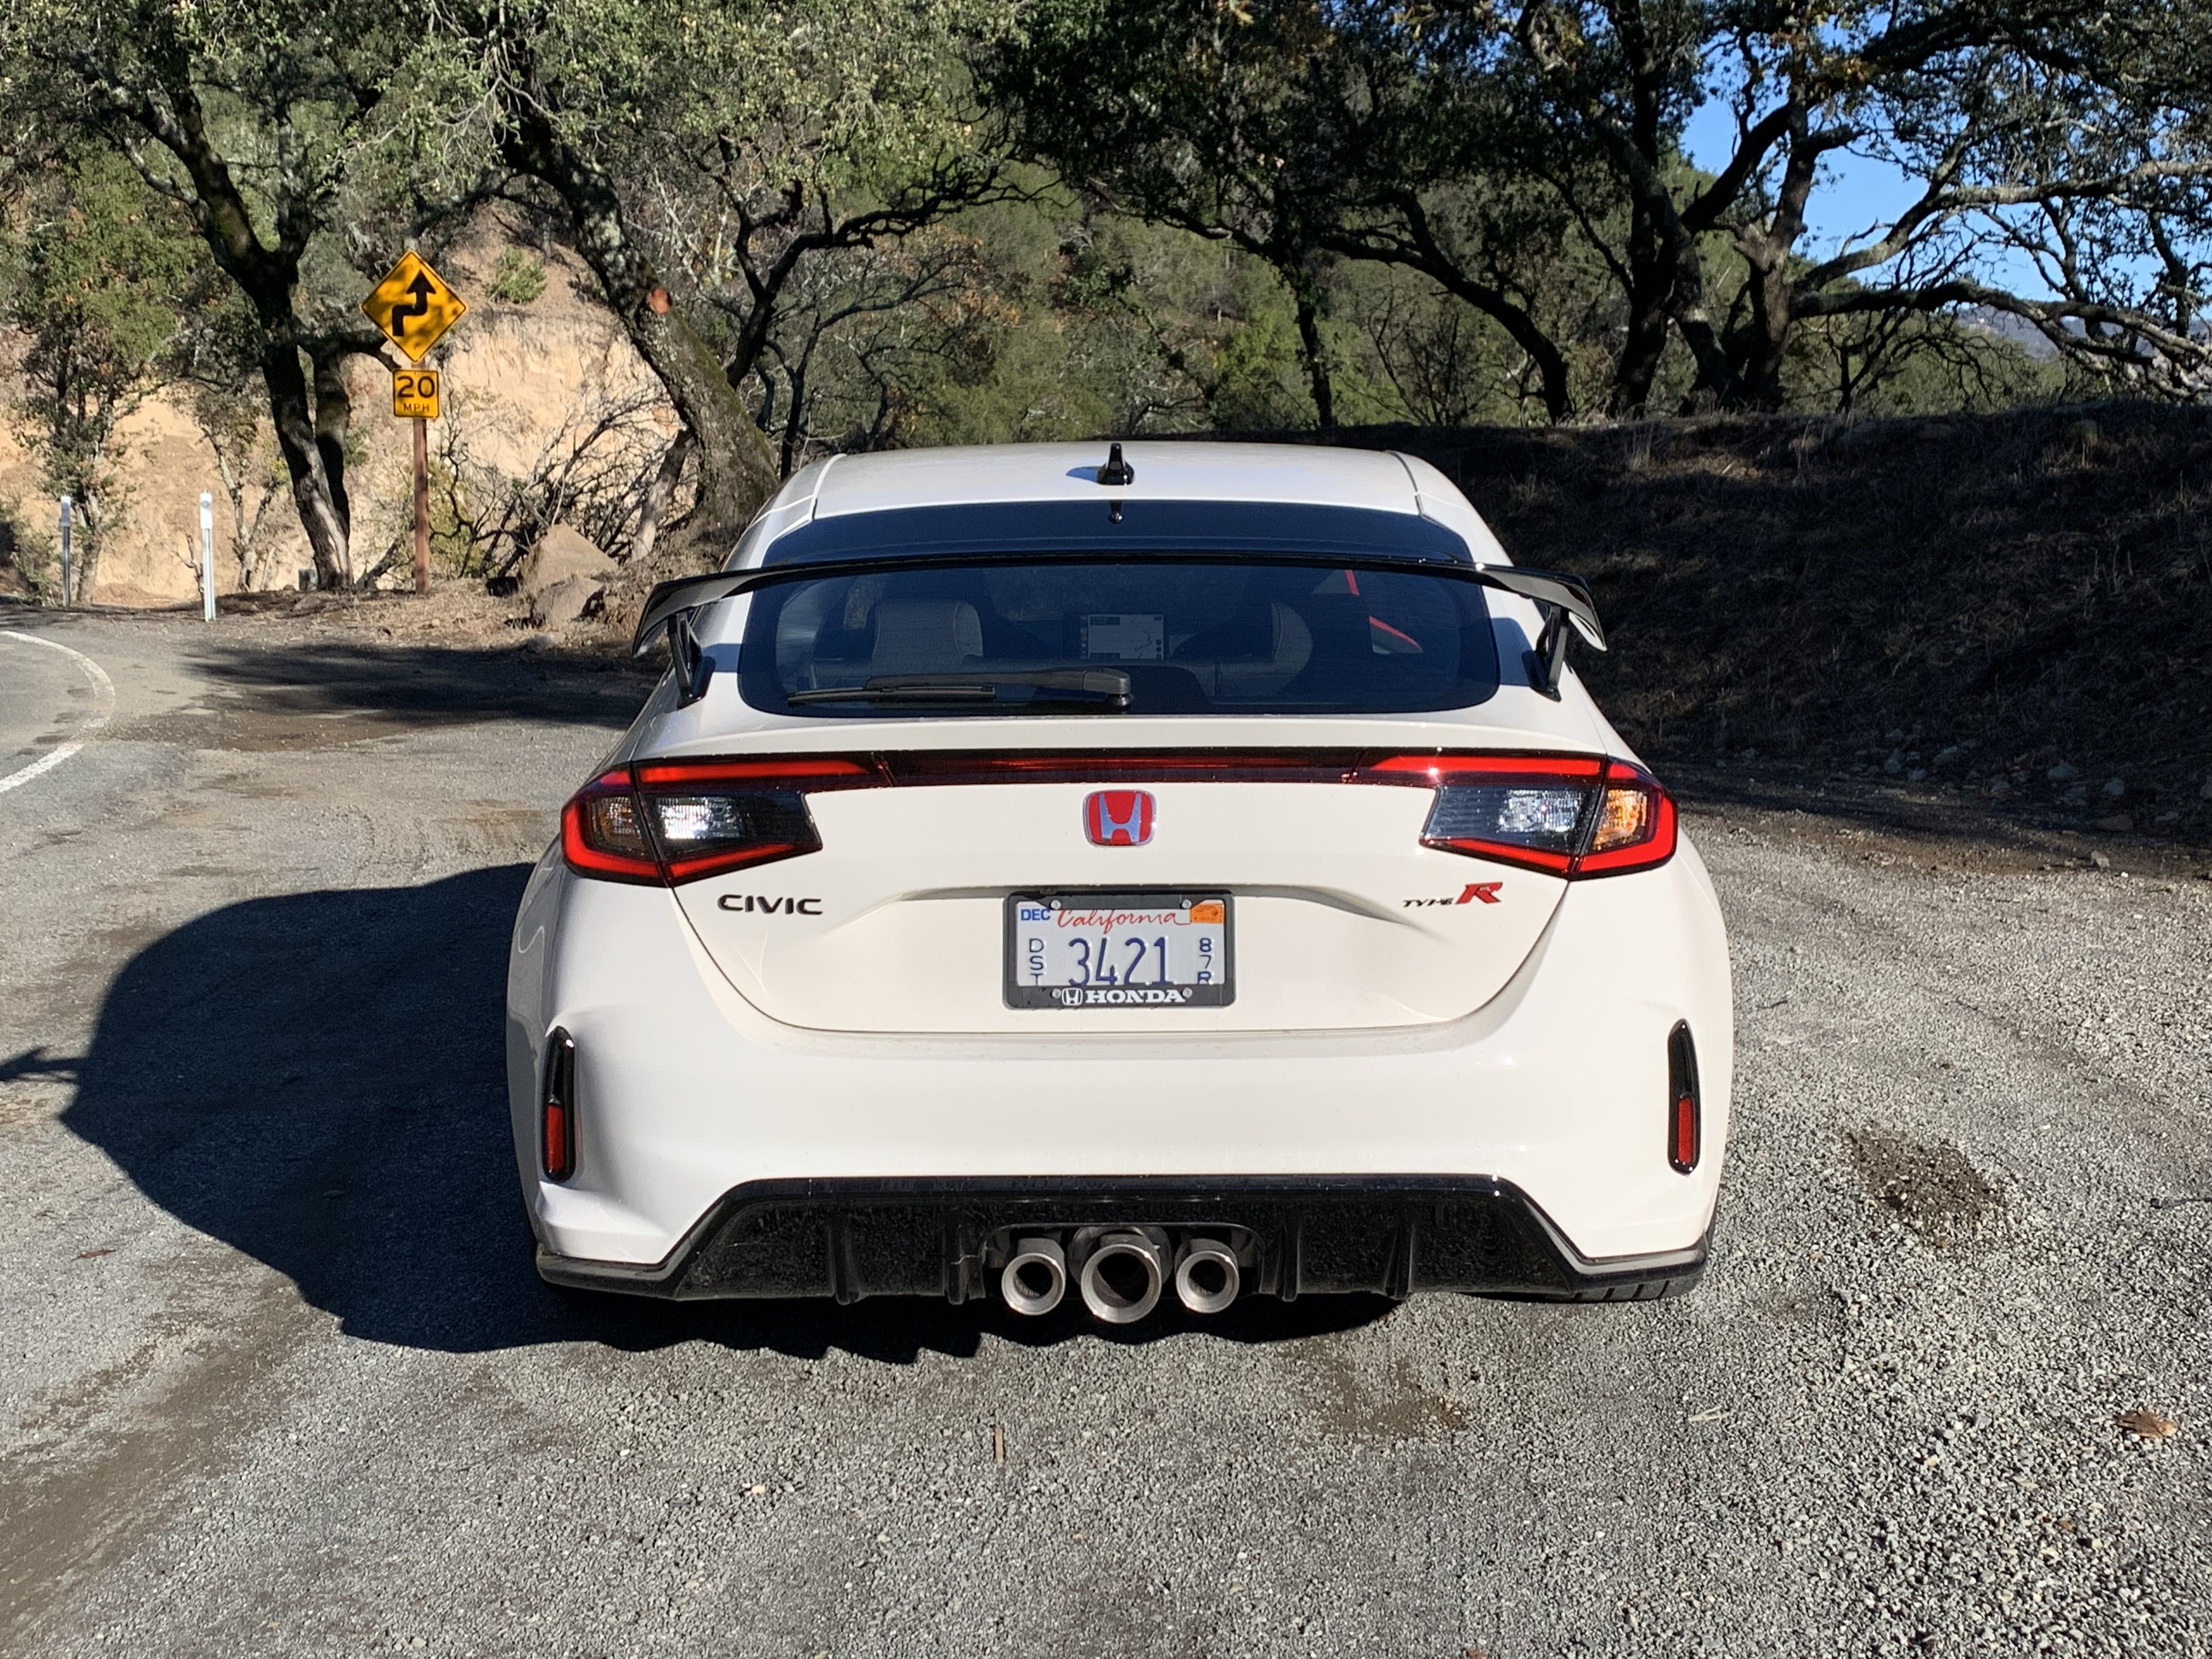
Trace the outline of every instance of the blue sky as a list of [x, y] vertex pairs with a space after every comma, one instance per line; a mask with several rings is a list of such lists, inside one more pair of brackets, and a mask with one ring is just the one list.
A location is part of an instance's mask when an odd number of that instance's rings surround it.
[[[1835, 150], [1824, 161], [1822, 182], [1808, 203], [1808, 232], [1802, 250], [1809, 254], [1827, 255], [1846, 237], [1855, 237], [1871, 225], [1888, 222], [1917, 195], [1914, 182], [1888, 164]], [[1696, 110], [1685, 131], [1686, 146], [1691, 160], [1702, 168], [1718, 170], [1733, 153], [1737, 132], [1733, 112], [1724, 99], [1712, 99]]]
[[[1840, 149], [1824, 158], [1821, 180], [1808, 203], [1807, 234], [1798, 246], [1800, 252], [1816, 258], [1832, 254], [1846, 239], [1858, 240], [1869, 227], [1887, 224], [1918, 197], [1918, 185], [1898, 167]], [[1736, 136], [1734, 115], [1726, 98], [1712, 98], [1695, 111], [1685, 131], [1685, 146], [1691, 160], [1702, 168], [1717, 171], [1733, 154]], [[2025, 295], [2048, 293], [2026, 259], [2015, 255], [1984, 260], [1981, 276]], [[1867, 272], [1861, 280], [1873, 279], [1876, 273]]]

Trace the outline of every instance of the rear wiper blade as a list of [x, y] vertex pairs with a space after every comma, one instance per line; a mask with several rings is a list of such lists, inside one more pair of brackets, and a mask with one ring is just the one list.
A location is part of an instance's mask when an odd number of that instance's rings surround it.
[[[1126, 710], [1131, 703], [1131, 678], [1126, 671], [1113, 669], [1062, 669], [1059, 670], [958, 672], [873, 676], [859, 687], [807, 689], [787, 694], [786, 702], [792, 704], [842, 702], [883, 702], [908, 701], [944, 703], [988, 703], [998, 702], [1000, 686], [1019, 686], [1096, 698], [1115, 710]], [[1027, 700], [1023, 707], [1031, 707], [1063, 699], [1038, 697]]]

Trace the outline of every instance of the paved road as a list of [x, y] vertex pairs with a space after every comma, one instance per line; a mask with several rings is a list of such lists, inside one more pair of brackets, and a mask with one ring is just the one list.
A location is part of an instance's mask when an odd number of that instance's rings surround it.
[[[1660, 1306], [1553, 1309], [1442, 1297], [1247, 1306], [1205, 1328], [1163, 1318], [1127, 1335], [972, 1308], [594, 1305], [540, 1287], [522, 1250], [496, 1066], [504, 927], [556, 804], [625, 719], [638, 683], [504, 652], [427, 653], [278, 624], [28, 620], [113, 677], [115, 717], [82, 751], [0, 802], [0, 1650], [27, 1654], [849, 1655], [1523, 1656], [1881, 1653], [2203, 1655], [2211, 1650], [2212, 1015], [2207, 1015], [2212, 882], [2067, 870], [1786, 814], [1693, 817], [1731, 912], [1742, 1007], [1740, 1119], [1717, 1264], [1696, 1296]], [[21, 672], [33, 648], [0, 638], [0, 759], [76, 718], [68, 677]], [[2136, 1437], [2114, 1420], [2142, 1408], [2179, 1424], [2171, 1438]]]

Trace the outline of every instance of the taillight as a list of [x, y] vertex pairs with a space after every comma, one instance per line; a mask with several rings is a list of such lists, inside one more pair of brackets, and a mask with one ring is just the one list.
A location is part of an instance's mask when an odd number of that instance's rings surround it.
[[770, 761], [664, 762], [609, 771], [580, 791], [563, 811], [563, 847], [568, 863], [580, 874], [621, 881], [673, 884], [816, 851], [822, 844], [805, 799], [809, 791], [880, 781], [874, 767], [835, 757]]
[[1421, 839], [1426, 846], [1575, 878], [1624, 873], [1662, 864], [1673, 855], [1677, 838], [1676, 813], [1671, 799], [1650, 775], [1627, 763], [1571, 757], [1401, 756], [1378, 762], [1364, 771], [1387, 780], [1431, 782], [1437, 792]]
[[1687, 1024], [1678, 1022], [1668, 1039], [1668, 1158], [1673, 1169], [1685, 1175], [1694, 1172], [1701, 1152], [1701, 1106], [1694, 1048]]
[[647, 836], [642, 812], [627, 768], [605, 773], [588, 784], [565, 805], [562, 818], [563, 855], [570, 867], [580, 873], [613, 880], [659, 884], [663, 879], [659, 860]]
[[1589, 842], [1577, 859], [1573, 873], [1578, 877], [1612, 875], [1652, 867], [1673, 857], [1678, 838], [1676, 807], [1670, 796], [1652, 775], [1629, 763], [1614, 760], [1608, 763], [1597, 799]]
[[574, 1175], [576, 1162], [575, 1084], [575, 1044], [568, 1033], [556, 1028], [549, 1037], [541, 1100], [541, 1168], [548, 1179], [563, 1182]]

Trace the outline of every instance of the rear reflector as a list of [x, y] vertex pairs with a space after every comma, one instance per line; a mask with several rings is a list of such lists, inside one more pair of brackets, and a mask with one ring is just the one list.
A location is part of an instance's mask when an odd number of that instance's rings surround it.
[[541, 1102], [541, 1169], [549, 1180], [567, 1181], [575, 1170], [575, 1044], [568, 1033], [556, 1028], [549, 1037]]
[[1686, 1176], [1696, 1170], [1701, 1150], [1701, 1105], [1693, 1042], [1686, 1023], [1678, 1023], [1668, 1038], [1668, 1155], [1671, 1167]]

